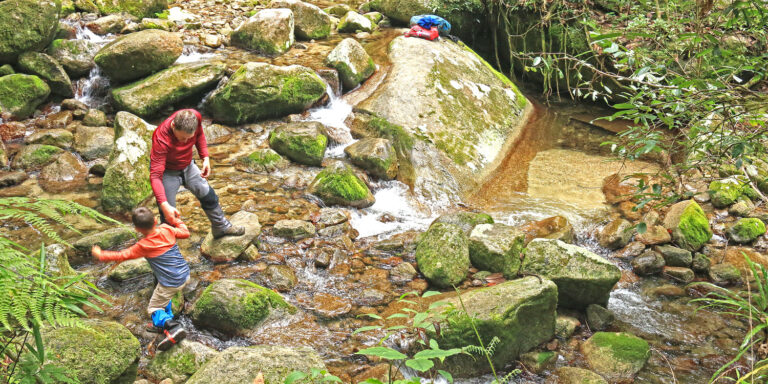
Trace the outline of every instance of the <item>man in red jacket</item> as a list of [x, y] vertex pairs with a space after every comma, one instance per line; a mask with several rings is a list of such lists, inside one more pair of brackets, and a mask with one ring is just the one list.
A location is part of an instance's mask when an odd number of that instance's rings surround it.
[[[191, 109], [185, 109], [176, 112], [157, 127], [153, 134], [150, 161], [150, 180], [153, 191], [160, 209], [161, 217], [165, 222], [174, 222], [165, 218], [176, 218], [180, 216], [179, 211], [175, 208], [177, 192], [182, 185], [196, 196], [210, 221], [214, 238], [226, 236], [239, 236], [244, 234], [244, 227], [234, 227], [225, 216], [220, 206], [218, 196], [205, 179], [212, 174], [206, 140], [202, 127], [202, 117], [198, 111]], [[199, 155], [203, 160], [202, 171], [193, 161], [193, 147], [196, 147]]]

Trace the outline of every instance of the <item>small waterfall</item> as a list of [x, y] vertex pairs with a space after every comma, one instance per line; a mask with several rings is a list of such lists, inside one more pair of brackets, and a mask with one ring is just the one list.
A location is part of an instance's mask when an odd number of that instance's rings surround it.
[[333, 90], [329, 84], [327, 87], [327, 93], [330, 99], [328, 103], [324, 106], [310, 110], [307, 121], [316, 121], [321, 123], [327, 127], [327, 132], [330, 137], [336, 144], [332, 145], [325, 154], [332, 158], [344, 158], [344, 149], [356, 141], [352, 136], [349, 128], [346, 124], [346, 120], [352, 112], [353, 107], [341, 97], [334, 94]]
[[108, 78], [104, 76], [101, 70], [98, 66], [94, 66], [94, 67], [86, 78], [79, 79], [76, 84], [76, 99], [84, 103], [91, 108], [99, 108], [107, 104], [107, 99], [109, 92], [110, 83]]
[[175, 64], [192, 63], [207, 60], [214, 58], [217, 54], [209, 52], [207, 53], [200, 52], [197, 46], [189, 45], [185, 45], [183, 49], [182, 55], [176, 60]]

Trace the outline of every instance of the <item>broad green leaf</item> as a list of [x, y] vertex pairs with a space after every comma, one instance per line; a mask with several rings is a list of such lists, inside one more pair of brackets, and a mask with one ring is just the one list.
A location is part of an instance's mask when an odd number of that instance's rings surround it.
[[385, 347], [371, 347], [359, 351], [355, 354], [361, 355], [372, 356], [383, 358], [389, 360], [401, 360], [407, 358], [407, 356], [398, 351], [391, 348]]
[[417, 359], [406, 360], [405, 365], [419, 372], [425, 372], [432, 368], [434, 364], [431, 360], [425, 359], [415, 358]]

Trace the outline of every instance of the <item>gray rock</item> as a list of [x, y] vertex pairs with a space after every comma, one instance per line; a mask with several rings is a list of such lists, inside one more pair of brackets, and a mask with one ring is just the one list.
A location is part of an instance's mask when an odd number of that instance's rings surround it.
[[88, 169], [80, 159], [68, 152], [65, 152], [60, 155], [51, 163], [47, 165], [42, 169], [38, 179], [39, 184], [46, 192], [55, 193], [60, 193], [78, 189], [85, 186], [88, 173]]
[[646, 250], [644, 253], [632, 260], [631, 264], [634, 272], [639, 275], [648, 275], [661, 273], [663, 268], [665, 265], [665, 261], [661, 254], [652, 250]]
[[516, 278], [521, 265], [522, 252], [525, 245], [526, 236], [524, 232], [517, 228], [498, 223], [496, 224], [478, 224], [472, 231], [469, 237], [469, 248], [470, 260], [475, 267], [495, 273], [501, 273], [508, 279]]
[[614, 220], [605, 226], [599, 234], [598, 239], [601, 246], [611, 249], [617, 249], [622, 248], [628, 244], [634, 233], [632, 224], [627, 220], [619, 218], [619, 219]]
[[375, 24], [371, 22], [371, 20], [360, 14], [354, 11], [350, 11], [341, 17], [337, 26], [337, 31], [344, 33], [355, 33], [359, 31], [366, 32], [372, 32], [375, 28]]
[[683, 267], [677, 267], [665, 266], [663, 270], [663, 274], [668, 277], [675, 281], [683, 283], [690, 283], [695, 277], [695, 273], [691, 269]]
[[273, 233], [277, 236], [292, 240], [299, 240], [314, 236], [316, 232], [315, 226], [311, 223], [307, 221], [297, 220], [281, 220], [276, 222], [273, 229]]
[[470, 266], [468, 238], [458, 226], [451, 224], [435, 223], [422, 235], [417, 246], [415, 256], [419, 269], [429, 282], [438, 287], [449, 287], [460, 284], [466, 277]]
[[114, 141], [114, 128], [102, 126], [100, 127], [94, 127], [81, 125], [76, 128], [74, 139], [74, 148], [85, 160], [92, 160], [101, 158], [105, 158], [110, 154]]
[[601, 331], [606, 329], [612, 324], [615, 319], [614, 314], [609, 310], [602, 306], [595, 304], [590, 304], [586, 310], [587, 322], [591, 330], [596, 331]]
[[183, 43], [180, 35], [160, 30], [146, 30], [129, 34], [114, 40], [101, 48], [95, 56], [94, 61], [110, 79], [120, 82], [132, 81], [150, 75], [168, 67], [175, 62], [182, 53]]
[[41, 144], [54, 146], [66, 149], [71, 147], [73, 143], [74, 137], [72, 133], [65, 129], [49, 129], [38, 131], [27, 137], [24, 140], [26, 144]]
[[256, 238], [260, 234], [261, 228], [257, 215], [244, 211], [239, 211], [230, 218], [232, 224], [238, 226], [243, 226], [245, 229], [245, 234], [241, 236], [229, 236], [217, 239], [214, 239], [211, 231], [208, 232], [201, 245], [201, 252], [214, 262], [229, 262], [237, 259]]
[[19, 55], [25, 52], [42, 50], [52, 41], [58, 29], [58, 25], [61, 9], [60, 3], [52, 0], [17, 0], [0, 2], [0, 30], [5, 31], [0, 38], [0, 63], [15, 63]]
[[320, 122], [297, 122], [279, 126], [270, 134], [269, 141], [271, 148], [280, 154], [285, 156], [291, 160], [301, 164], [317, 166], [321, 165], [327, 146], [327, 137], [325, 134], [325, 128]]
[[19, 56], [18, 65], [23, 72], [37, 76], [44, 80], [49, 86], [53, 94], [65, 97], [70, 97], [74, 96], [74, 90], [70, 79], [67, 73], [61, 65], [53, 58], [45, 53], [35, 52], [25, 52]]
[[375, 204], [375, 198], [365, 182], [347, 165], [339, 161], [337, 161], [325, 168], [317, 175], [308, 188], [308, 192], [317, 196], [327, 205], [337, 205], [348, 206], [358, 208], [365, 208]]
[[398, 283], [406, 283], [412, 281], [415, 276], [418, 273], [411, 263], [406, 262], [402, 262], [390, 270], [390, 278], [393, 282]]
[[692, 262], [692, 253], [689, 251], [669, 245], [655, 246], [654, 250], [662, 254], [665, 261], [665, 265], [669, 266], [678, 267], [690, 267]]
[[269, 55], [274, 55], [281, 54], [290, 49], [294, 42], [294, 28], [295, 24], [293, 12], [290, 9], [282, 8], [276, 9], [264, 9], [257, 12], [233, 31], [230, 37], [231, 44], [238, 47], [252, 50]]
[[85, 116], [84, 116], [82, 121], [82, 125], [86, 126], [97, 127], [102, 127], [107, 125], [107, 119], [106, 115], [103, 111], [96, 109], [89, 109]]
[[166, 378], [173, 380], [174, 383], [183, 383], [207, 362], [218, 355], [217, 351], [198, 342], [188, 340], [183, 340], [176, 346], [166, 351], [158, 351], [147, 366], [146, 370], [147, 376], [155, 380], [159, 380]]
[[280, 292], [288, 292], [299, 282], [292, 268], [286, 265], [269, 265], [264, 272], [264, 285]]
[[741, 275], [738, 268], [733, 265], [729, 263], [719, 263], [711, 266], [708, 272], [708, 276], [711, 281], [716, 284], [724, 285], [729, 284], [735, 284], [741, 282]]
[[125, 28], [127, 24], [125, 19], [120, 15], [108, 15], [97, 19], [86, 24], [86, 27], [92, 31], [96, 34], [100, 35], [104, 35], [112, 33], [119, 33]]
[[360, 140], [345, 148], [345, 152], [353, 164], [365, 170], [370, 174], [378, 178], [385, 180], [392, 180], [397, 176], [398, 166], [398, 162], [396, 153], [389, 140], [378, 138], [366, 138]]
[[355, 39], [350, 38], [346, 38], [339, 43], [328, 55], [325, 60], [325, 64], [337, 70], [344, 89], [349, 90], [353, 89], [368, 78], [374, 73], [376, 68], [372, 59], [365, 50]]
[[705, 255], [701, 253], [697, 253], [693, 255], [691, 268], [698, 273], [705, 273], [709, 270], [711, 263], [710, 258]]
[[287, 8], [293, 11], [295, 28], [294, 31], [297, 38], [305, 40], [320, 39], [326, 38], [330, 34], [332, 22], [331, 17], [316, 5], [297, 0], [273, 0], [269, 7], [274, 8]]
[[152, 273], [152, 270], [149, 264], [145, 258], [140, 258], [120, 262], [114, 269], [110, 270], [108, 277], [112, 280], [120, 282]]
[[138, 238], [138, 234], [127, 226], [114, 228], [91, 234], [80, 239], [73, 243], [73, 247], [77, 255], [82, 259], [86, 259], [90, 258], [91, 249], [93, 245], [99, 245], [102, 249], [113, 250], [121, 247], [129, 242], [134, 241]]

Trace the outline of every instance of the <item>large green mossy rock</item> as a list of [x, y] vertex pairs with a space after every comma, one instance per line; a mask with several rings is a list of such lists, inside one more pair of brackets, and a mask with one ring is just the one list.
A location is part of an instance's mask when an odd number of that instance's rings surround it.
[[95, 65], [93, 59], [98, 49], [98, 45], [88, 40], [82, 39], [75, 39], [71, 40], [63, 39], [57, 39], [52, 42], [47, 50], [47, 54], [54, 58], [63, 67], [70, 77], [75, 78], [86, 76]]
[[91, 248], [95, 245], [107, 250], [113, 250], [137, 238], [139, 235], [128, 226], [119, 226], [85, 236], [76, 241], [73, 245], [74, 250], [76, 255], [86, 259], [90, 258]]
[[153, 17], [155, 13], [160, 13], [168, 9], [168, 0], [90, 0], [98, 9], [101, 14], [109, 14], [128, 13], [140, 19], [147, 17]]
[[673, 241], [680, 247], [693, 252], [698, 250], [711, 239], [713, 233], [706, 215], [698, 204], [692, 200], [677, 202], [670, 208], [665, 217], [663, 223], [664, 227], [671, 232]]
[[[442, 349], [455, 348], [477, 344], [477, 338], [473, 326], [473, 322], [483, 341], [491, 340], [495, 337], [500, 338], [492, 358], [495, 367], [504, 367], [513, 362], [520, 354], [554, 338], [558, 289], [552, 281], [535, 277], [527, 277], [510, 281], [491, 287], [474, 290], [462, 293], [462, 299], [466, 313], [457, 298], [446, 300], [460, 310], [447, 311], [447, 318], [440, 328], [440, 336], [436, 338]], [[460, 356], [446, 360], [445, 366], [454, 376], [465, 377], [486, 373], [490, 370], [487, 360], [466, 356]]]
[[730, 239], [735, 242], [741, 244], [749, 243], [766, 233], [766, 226], [759, 218], [743, 218], [727, 228], [727, 234]]
[[337, 70], [341, 81], [345, 90], [350, 90], [356, 87], [374, 73], [376, 68], [372, 59], [367, 53], [360, 43], [351, 38], [346, 38], [339, 43], [328, 55], [325, 60], [325, 64]]
[[650, 356], [650, 348], [647, 341], [628, 333], [617, 333], [597, 332], [583, 344], [581, 350], [591, 368], [610, 382], [631, 381], [634, 377], [643, 367]]
[[39, 169], [55, 160], [55, 157], [64, 151], [60, 148], [55, 146], [40, 144], [33, 144], [22, 147], [20, 151], [15, 156], [11, 164], [12, 168], [25, 170], [27, 171]]
[[0, 77], [0, 112], [4, 114], [8, 114], [12, 117], [19, 119], [27, 118], [34, 113], [37, 107], [45, 101], [51, 92], [50, 88], [43, 80], [38, 77], [33, 75], [13, 74]]
[[443, 288], [449, 288], [455, 285], [459, 285], [466, 277], [470, 265], [468, 237], [457, 225], [437, 223], [431, 226], [421, 237], [416, 249], [415, 256], [420, 271], [432, 285]]
[[375, 204], [375, 198], [366, 184], [355, 172], [352, 168], [341, 162], [335, 162], [322, 170], [315, 178], [308, 188], [309, 193], [313, 194], [320, 198], [327, 205], [338, 205], [359, 208], [365, 208]]
[[149, 176], [150, 155], [152, 134], [155, 127], [148, 124], [140, 118], [127, 112], [117, 112], [114, 122], [115, 142], [106, 167], [101, 198], [102, 206], [106, 211], [116, 213], [129, 212], [145, 199], [151, 195], [152, 191]]
[[224, 76], [226, 67], [224, 63], [218, 62], [199, 62], [173, 66], [142, 80], [112, 90], [113, 100], [118, 108], [144, 117], [153, 115], [168, 106], [197, 95], [202, 96], [205, 92], [214, 88], [220, 79]]
[[135, 80], [157, 72], [168, 67], [175, 62], [182, 53], [183, 43], [180, 35], [165, 31], [152, 29], [133, 33], [117, 38], [99, 50], [94, 58], [95, 62], [110, 79], [119, 82], [125, 82]]
[[737, 202], [741, 196], [745, 196], [749, 197], [755, 194], [747, 179], [734, 176], [723, 180], [715, 180], [710, 183], [708, 191], [713, 205], [717, 208], [725, 208]]
[[392, 180], [397, 176], [398, 168], [398, 160], [396, 151], [388, 139], [380, 138], [364, 138], [348, 146], [343, 150], [353, 164], [365, 170], [371, 175], [384, 180]]
[[305, 347], [292, 348], [276, 346], [260, 345], [248, 347], [231, 347], [223, 351], [216, 357], [208, 362], [189, 379], [185, 384], [235, 384], [252, 383], [260, 372], [263, 376], [265, 384], [283, 384], [288, 375], [295, 371], [310, 373], [314, 370], [325, 370], [325, 366], [321, 357], [313, 349]]
[[231, 44], [234, 46], [255, 51], [269, 55], [277, 55], [286, 52], [294, 44], [294, 17], [293, 13], [290, 9], [282, 8], [275, 9], [264, 9], [257, 12], [233, 31], [230, 37]]
[[283, 169], [288, 166], [288, 162], [281, 155], [269, 148], [261, 148], [247, 155], [239, 157], [233, 162], [235, 167], [240, 171], [251, 173], [270, 173], [279, 169]]
[[53, 329], [49, 328], [43, 330], [42, 334], [46, 353], [49, 361], [64, 369], [84, 384], [110, 384], [122, 379], [132, 383], [136, 376], [137, 362], [141, 354], [141, 345], [135, 336], [124, 326], [116, 322], [96, 320], [87, 320], [84, 327], [61, 327]]
[[220, 85], [209, 97], [207, 107], [215, 120], [227, 124], [241, 124], [262, 119], [282, 117], [289, 114], [302, 112], [316, 102], [325, 94], [326, 86], [322, 79], [314, 72], [308, 68], [296, 65], [286, 66], [277, 66], [264, 63], [248, 62], [234, 73], [226, 83]]
[[288, 8], [293, 12], [294, 20], [294, 31], [296, 38], [305, 40], [320, 39], [327, 38], [331, 31], [332, 21], [330, 15], [317, 6], [309, 3], [297, 0], [273, 0], [269, 7], [274, 8]]
[[440, 223], [451, 224], [456, 225], [469, 237], [474, 228], [478, 225], [483, 224], [494, 224], [493, 218], [487, 214], [479, 212], [473, 212], [459, 211], [441, 215], [431, 224]]
[[27, 52], [20, 55], [18, 59], [18, 66], [23, 72], [37, 76], [44, 80], [49, 86], [53, 94], [65, 97], [70, 97], [74, 96], [74, 90], [70, 79], [67, 73], [61, 65], [53, 58], [45, 53], [35, 52]]
[[342, 16], [337, 25], [337, 31], [343, 33], [372, 32], [376, 27], [372, 20], [354, 11], [349, 11], [343, 16]]
[[481, 270], [497, 273], [502, 273], [506, 279], [516, 278], [521, 264], [521, 255], [525, 245], [526, 233], [517, 228], [502, 224], [478, 224], [472, 231], [469, 237], [469, 254], [472, 265]]
[[320, 122], [296, 122], [282, 125], [276, 128], [270, 133], [269, 140], [270, 147], [276, 152], [286, 157], [295, 162], [306, 165], [317, 166], [321, 165], [327, 147], [328, 139], [325, 133], [325, 128]]
[[606, 305], [610, 296], [610, 292], [621, 277], [621, 272], [618, 267], [596, 254], [581, 247], [565, 243], [559, 240], [541, 239], [534, 239], [527, 245], [524, 258], [520, 272], [524, 274], [533, 274], [550, 279], [558, 285], [559, 297], [558, 303], [561, 307], [580, 309], [585, 308], [590, 304]]
[[182, 340], [178, 345], [166, 351], [159, 351], [149, 363], [146, 368], [147, 376], [158, 381], [169, 378], [175, 383], [182, 383], [186, 381], [206, 363], [218, 355], [217, 351], [205, 345], [198, 342], [187, 340]]
[[0, 51], [0, 63], [15, 63], [20, 54], [29, 51], [40, 51], [49, 45], [58, 30], [58, 24], [61, 8], [60, 2], [52, 0], [5, 0], [0, 3]]
[[229, 334], [241, 334], [258, 326], [273, 310], [278, 310], [293, 313], [296, 309], [285, 301], [281, 295], [269, 289], [246, 280], [238, 279], [222, 279], [213, 283], [205, 289], [196, 303], [191, 314], [192, 319], [196, 326], [209, 329], [214, 329]]

